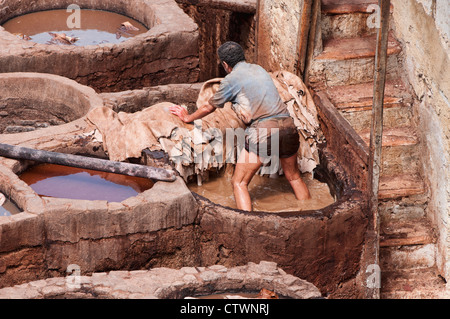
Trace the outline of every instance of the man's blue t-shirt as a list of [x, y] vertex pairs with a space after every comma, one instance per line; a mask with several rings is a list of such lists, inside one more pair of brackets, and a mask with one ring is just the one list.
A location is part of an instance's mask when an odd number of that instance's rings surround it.
[[233, 109], [244, 123], [249, 124], [257, 120], [268, 117], [280, 115], [285, 115], [290, 116], [286, 106], [282, 100], [274, 83], [270, 75], [261, 66], [241, 61], [233, 69], [221, 82], [218, 90], [208, 103], [215, 107], [222, 108], [226, 102], [231, 102]]

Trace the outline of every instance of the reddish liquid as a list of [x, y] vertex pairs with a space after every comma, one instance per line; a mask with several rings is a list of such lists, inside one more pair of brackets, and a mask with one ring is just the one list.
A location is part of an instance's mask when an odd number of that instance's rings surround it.
[[[99, 10], [82, 9], [80, 12], [80, 28], [71, 28], [66, 24], [72, 13], [61, 9], [36, 12], [23, 15], [12, 19], [6, 22], [3, 26], [5, 30], [21, 37], [26, 36], [31, 37], [30, 41], [43, 44], [49, 43], [53, 43], [52, 37], [48, 32], [57, 33], [64, 33], [68, 36], [78, 38], [78, 40], [72, 44], [77, 46], [94, 45], [105, 43], [120, 43], [131, 37], [147, 32], [147, 28], [139, 22], [130, 18], [116, 13]], [[126, 32], [120, 32], [121, 24], [127, 21], [130, 22], [133, 26], [140, 29]], [[57, 41], [53, 44], [60, 44]]]
[[119, 202], [130, 197], [135, 196], [140, 193], [151, 188], [154, 184], [151, 180], [143, 178], [124, 175], [70, 167], [51, 164], [41, 164], [32, 167], [20, 175], [21, 179], [31, 186], [34, 191], [41, 196], [75, 199], [94, 200], [105, 200], [111, 202]]

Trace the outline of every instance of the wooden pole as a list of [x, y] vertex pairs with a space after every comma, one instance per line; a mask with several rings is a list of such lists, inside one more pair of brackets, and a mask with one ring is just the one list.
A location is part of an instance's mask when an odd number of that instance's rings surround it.
[[[376, 265], [379, 271], [379, 231], [378, 200], [379, 182], [381, 170], [381, 157], [382, 145], [383, 123], [383, 113], [384, 95], [386, 74], [387, 54], [390, 7], [390, 0], [378, 0], [380, 11], [380, 27], [377, 33], [377, 42], [375, 60], [373, 98], [371, 134], [370, 134], [368, 183], [369, 195], [369, 211], [371, 218], [369, 225], [369, 236], [373, 241], [374, 246], [373, 249], [372, 266]], [[380, 285], [374, 285], [367, 289], [366, 297], [372, 299], [380, 299]], [[379, 277], [377, 282], [380, 283]], [[381, 276], [381, 274], [376, 275]]]
[[299, 25], [298, 34], [298, 51], [297, 72], [297, 76], [303, 78], [303, 74], [305, 69], [305, 64], [307, 52], [308, 41], [311, 24], [311, 16], [312, 6], [313, 0], [303, 0], [303, 4], [301, 14]]
[[53, 152], [22, 147], [5, 144], [0, 144], [0, 156], [16, 159], [28, 160], [60, 165], [89, 169], [100, 171], [145, 178], [162, 181], [166, 181], [170, 182], [175, 181], [176, 177], [175, 171], [143, 165], [121, 162], [107, 160], [76, 155]]
[[306, 55], [303, 64], [303, 71], [302, 69], [304, 83], [308, 86], [310, 85], [309, 78], [309, 68], [317, 47], [321, 47], [321, 43], [320, 45], [318, 41], [322, 41], [321, 34], [320, 35], [321, 30], [319, 21], [321, 13], [320, 14], [321, 6], [321, 0], [313, 0], [312, 4], [311, 15], [310, 27], [307, 45], [306, 51]]

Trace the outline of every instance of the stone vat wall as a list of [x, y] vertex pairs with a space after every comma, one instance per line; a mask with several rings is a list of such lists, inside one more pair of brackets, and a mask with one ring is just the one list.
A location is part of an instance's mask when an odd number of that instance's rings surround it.
[[298, 58], [298, 39], [301, 10], [303, 4], [303, 0], [261, 0], [259, 3], [259, 14], [257, 44], [257, 62], [269, 71], [286, 70], [295, 74], [296, 73]]
[[[199, 73], [198, 26], [179, 7], [175, 1], [165, 1], [161, 0], [151, 1], [135, 0], [126, 2], [117, 0], [103, 1], [93, 1], [83, 0], [76, 3], [83, 9], [102, 9], [122, 14], [142, 22], [148, 27], [149, 31], [116, 45], [108, 44], [81, 47], [38, 44], [20, 39], [0, 27], [0, 45], [2, 49], [0, 56], [0, 72], [37, 72], [59, 74], [103, 92], [120, 91], [170, 83], [188, 83], [197, 82]], [[30, 5], [13, 0], [4, 0], [0, 5], [0, 24], [16, 16], [35, 11], [66, 8], [73, 2], [68, 0], [49, 1], [45, 0], [33, 1]]]
[[100, 94], [104, 101], [104, 104], [117, 112], [123, 111], [131, 113], [142, 110], [148, 107], [161, 102], [169, 102], [177, 104], [183, 104], [193, 109], [196, 109], [196, 102], [203, 83], [195, 83], [193, 84], [172, 84], [147, 87], [137, 90], [130, 90], [121, 92], [105, 93]]
[[17, 133], [27, 131], [32, 131], [54, 125], [59, 125], [77, 120], [82, 117], [93, 107], [98, 106], [103, 104], [103, 102], [93, 89], [86, 87], [66, 78], [49, 74], [42, 74], [17, 72], [0, 74], [0, 133]]
[[326, 144], [328, 152], [333, 156], [333, 160], [339, 163], [340, 167], [350, 176], [357, 189], [365, 191], [367, 187], [368, 175], [368, 167], [369, 151], [367, 146], [360, 136], [354, 130], [342, 115], [336, 109], [331, 103], [325, 94], [321, 93], [318, 94], [314, 93], [314, 100], [318, 109], [318, 114], [322, 131], [326, 137]]
[[[350, 189], [347, 179], [339, 190], [341, 196], [337, 202], [321, 210], [285, 213], [245, 212], [217, 205], [196, 194], [197, 200], [200, 204], [199, 227], [201, 258], [202, 266], [211, 263], [219, 263], [227, 266], [244, 264], [250, 261], [255, 262], [262, 260], [274, 261], [289, 273], [301, 277], [317, 286], [323, 294], [357, 296], [364, 288], [353, 284], [361, 268], [362, 253], [365, 243], [365, 235], [367, 224], [365, 201], [360, 192]], [[342, 171], [331, 162], [325, 171], [332, 169], [334, 174], [338, 173], [339, 178], [345, 178]], [[342, 283], [351, 282], [351, 288], [347, 287], [341, 291]]]
[[[106, 273], [95, 273], [90, 276], [75, 276], [71, 274], [65, 277], [35, 281], [11, 287], [0, 289], [0, 299], [50, 299], [54, 298], [101, 299], [169, 299], [194, 298], [198, 296], [222, 293], [233, 295], [240, 292], [257, 292], [264, 288], [273, 291], [281, 297], [299, 299], [320, 298], [321, 294], [315, 286], [308, 282], [288, 274], [274, 263], [262, 261], [258, 264], [252, 263], [242, 266], [228, 268], [221, 265], [213, 265], [206, 267], [183, 267], [179, 269], [171, 269], [166, 267], [135, 271], [113, 271]], [[168, 310], [166, 314], [178, 314], [180, 310], [176, 309], [172, 311]]]
[[[313, 91], [314, 100], [318, 109], [318, 114], [321, 128], [326, 138], [326, 144], [321, 146], [326, 156], [321, 155], [321, 162], [325, 165], [337, 165], [339, 168], [348, 179], [338, 178], [347, 182], [347, 188], [357, 192], [362, 216], [365, 228], [360, 232], [364, 232], [362, 242], [360, 259], [358, 263], [358, 269], [355, 273], [354, 277], [343, 284], [332, 296], [336, 298], [366, 298], [369, 290], [366, 283], [371, 272], [366, 273], [366, 267], [374, 263], [377, 258], [377, 251], [373, 249], [377, 244], [376, 239], [370, 231], [370, 226], [373, 222], [372, 217], [369, 215], [367, 193], [369, 151], [366, 144], [345, 119], [336, 109], [331, 103], [326, 95], [322, 93], [317, 93]], [[340, 189], [346, 189], [341, 186]]]
[[170, 183], [157, 182], [152, 189], [118, 203], [112, 203], [104, 201], [71, 200], [52, 198], [41, 198], [10, 169], [2, 166], [0, 170], [1, 181], [0, 190], [11, 197], [24, 212], [14, 215], [0, 217], [0, 286], [5, 287], [34, 280], [63, 275], [70, 264], [77, 264], [81, 269], [83, 274], [120, 269], [137, 269], [161, 266], [169, 267], [196, 266], [196, 247], [192, 247], [195, 235], [192, 224], [197, 214], [196, 202], [182, 180]]

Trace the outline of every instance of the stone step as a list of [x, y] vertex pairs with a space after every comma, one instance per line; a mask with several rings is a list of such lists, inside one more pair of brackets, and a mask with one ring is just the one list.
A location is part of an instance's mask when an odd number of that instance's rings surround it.
[[426, 211], [428, 203], [428, 195], [426, 192], [422, 194], [413, 195], [406, 197], [388, 200], [383, 200], [379, 201], [378, 205], [378, 209], [380, 218], [380, 223], [383, 225], [388, 225], [392, 223], [397, 223], [403, 221], [419, 220], [426, 217]]
[[436, 235], [430, 222], [427, 218], [409, 218], [411, 219], [395, 220], [392, 219], [387, 222], [381, 222], [380, 227], [380, 247], [404, 246], [413, 245], [417, 245], [436, 244]]
[[409, 269], [416, 269], [434, 267], [436, 258], [436, 245], [432, 243], [428, 244], [406, 245], [380, 247], [379, 259], [381, 271], [385, 271]]
[[[311, 62], [309, 73], [309, 82], [312, 87], [317, 90], [321, 90], [327, 87], [341, 85], [349, 85], [363, 83], [373, 81], [374, 71], [374, 57], [350, 59], [348, 60], [323, 60], [313, 59]], [[386, 72], [386, 79], [389, 80], [397, 79], [399, 75], [398, 71], [401, 66], [397, 55], [389, 55], [387, 59]]]
[[421, 169], [420, 159], [421, 155], [419, 149], [416, 145], [402, 145], [400, 146], [391, 146], [383, 147], [382, 152], [381, 159], [381, 163], [382, 167], [381, 176], [404, 175], [409, 174], [416, 175], [420, 175]]
[[445, 282], [435, 267], [431, 267], [427, 268], [389, 271], [381, 271], [381, 291], [380, 295], [381, 299], [435, 299], [446, 298], [445, 289], [446, 285]]
[[[407, 127], [405, 128], [396, 128], [384, 129], [382, 141], [383, 145], [381, 158], [382, 168], [382, 176], [387, 175], [419, 174], [420, 170], [420, 153], [417, 145], [419, 141], [413, 128]], [[368, 147], [370, 144], [370, 131], [366, 130], [359, 134]]]
[[424, 181], [421, 179], [419, 175], [403, 174], [401, 175], [383, 175], [380, 177], [379, 188], [379, 194], [378, 198], [381, 200], [387, 200], [416, 195], [423, 194], [425, 193], [426, 189]]
[[[366, 82], [368, 83], [363, 83], [351, 85], [340, 85], [327, 88], [327, 94], [330, 100], [340, 111], [347, 112], [354, 112], [371, 110], [373, 102], [373, 82]], [[401, 79], [387, 81], [385, 85], [384, 102], [384, 108], [395, 107], [399, 107], [411, 104], [412, 100], [411, 95]]]
[[[385, 107], [383, 111], [383, 126], [384, 130], [398, 128], [406, 128], [410, 127], [414, 125], [412, 110], [412, 107], [403, 105], [401, 106]], [[342, 116], [347, 120], [357, 133], [363, 132], [371, 127], [372, 118], [372, 114], [371, 110], [363, 111], [349, 111], [345, 110], [341, 112]]]
[[352, 38], [372, 35], [376, 34], [378, 29], [373, 27], [372, 24], [371, 13], [347, 13], [338, 15], [332, 14], [322, 14], [320, 25], [323, 40], [327, 40], [333, 38]]
[[[394, 128], [383, 129], [382, 142], [383, 147], [403, 146], [416, 145], [418, 142], [418, 138], [414, 129], [410, 127], [398, 127]], [[370, 142], [370, 129], [367, 129], [359, 133], [359, 134], [365, 143], [369, 146]]]
[[[323, 51], [315, 57], [315, 60], [329, 60], [333, 61], [369, 58], [375, 57], [376, 49], [376, 35], [370, 35], [370, 36], [350, 38], [332, 38], [323, 42]], [[388, 39], [388, 46], [387, 55], [394, 55], [401, 52], [401, 48], [400, 44], [390, 32]]]
[[[326, 87], [367, 83], [373, 81], [374, 71], [374, 60], [376, 48], [376, 36], [368, 36], [364, 37], [324, 40], [323, 51], [312, 59], [309, 71], [309, 79], [311, 86], [317, 89]], [[389, 81], [400, 78], [398, 70], [401, 68], [398, 55], [401, 51], [400, 45], [390, 33], [389, 40], [388, 56], [386, 67], [386, 80]]]

